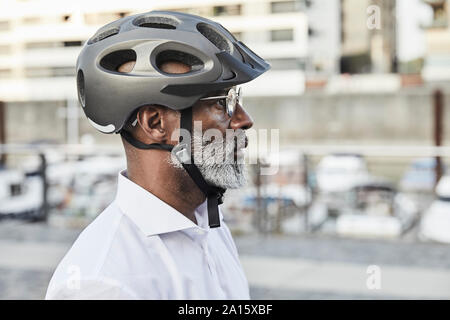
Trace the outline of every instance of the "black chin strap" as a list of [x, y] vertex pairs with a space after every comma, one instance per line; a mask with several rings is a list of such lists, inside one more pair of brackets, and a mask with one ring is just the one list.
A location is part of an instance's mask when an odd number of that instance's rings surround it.
[[[220, 221], [218, 205], [223, 204], [223, 195], [226, 190], [218, 187], [212, 186], [206, 182], [198, 167], [194, 163], [194, 158], [191, 154], [190, 158], [190, 162], [182, 161], [181, 162], [184, 168], [191, 178], [205, 195], [207, 197], [208, 219], [210, 228], [220, 227]], [[181, 111], [181, 115], [180, 128], [188, 131], [192, 136], [192, 108], [188, 108]], [[188, 147], [190, 154], [190, 143], [185, 143]], [[182, 136], [180, 133], [180, 144], [182, 141]]]
[[[157, 144], [159, 143], [147, 144], [143, 143], [137, 140], [128, 132], [122, 129], [119, 134], [130, 144], [139, 149], [157, 149], [171, 152], [175, 148], [175, 155], [182, 164], [183, 167], [194, 182], [205, 195], [207, 199], [208, 219], [210, 228], [220, 227], [220, 221], [218, 204], [219, 205], [223, 203], [223, 195], [226, 190], [225, 189], [213, 186], [207, 183], [197, 166], [194, 164], [194, 160], [191, 154], [190, 142], [180, 144], [176, 146], [165, 144]], [[180, 128], [188, 131], [192, 136], [192, 108], [188, 108], [181, 111]], [[188, 157], [183, 158], [177, 155], [184, 153], [188, 155]], [[182, 136], [180, 133], [180, 143], [182, 142]]]

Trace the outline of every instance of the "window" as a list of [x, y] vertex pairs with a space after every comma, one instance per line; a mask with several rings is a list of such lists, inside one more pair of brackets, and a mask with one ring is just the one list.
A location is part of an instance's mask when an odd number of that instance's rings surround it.
[[22, 24], [39, 24], [41, 21], [42, 20], [38, 17], [25, 17], [27, 18], [23, 18], [22, 22], [24, 23]]
[[171, 11], [183, 13], [190, 13], [190, 9], [188, 8], [174, 8], [176, 9], [171, 9]]
[[269, 59], [268, 61], [271, 65], [272, 69], [277, 70], [305, 70], [305, 67], [306, 63], [304, 59], [292, 58], [279, 58], [277, 59]]
[[26, 77], [32, 78], [51, 77], [63, 77], [74, 76], [75, 74], [75, 68], [73, 67], [54, 67], [42, 68], [38, 67], [36, 68], [26, 68], [25, 73]]
[[241, 5], [239, 4], [237, 5], [233, 5], [219, 6], [215, 6], [213, 9], [213, 15], [215, 16], [240, 15], [241, 13]]
[[63, 46], [66, 47], [82, 46], [82, 41], [65, 41], [64, 43], [63, 41]]
[[294, 38], [293, 29], [282, 29], [278, 30], [271, 30], [271, 41], [293, 41]]
[[122, 18], [129, 15], [131, 13], [127, 12], [118, 12], [117, 14], [119, 18]]
[[213, 13], [213, 8], [211, 7], [203, 6], [205, 7], [201, 7], [181, 8], [177, 8], [171, 9], [171, 11], [185, 13], [203, 16], [211, 16]]
[[446, 28], [447, 26], [447, 19], [446, 4], [444, 0], [440, 1], [439, 0], [435, 1], [427, 1], [430, 5], [432, 7], [433, 13], [433, 21], [431, 27], [436, 28]]
[[12, 70], [10, 69], [0, 69], [0, 78], [4, 78], [9, 77], [12, 75]]
[[67, 41], [61, 42], [58, 41], [54, 42], [30, 42], [25, 44], [25, 48], [28, 49], [47, 49], [52, 48], [82, 46], [83, 42], [81, 41]]
[[280, 1], [278, 2], [272, 2], [271, 5], [271, 13], [288, 13], [293, 12], [300, 11], [301, 4], [300, 1]]
[[0, 21], [0, 31], [6, 31], [10, 29], [10, 25], [9, 21]]
[[11, 47], [7, 45], [0, 45], [0, 55], [4, 55], [12, 53], [11, 52]]
[[21, 189], [22, 189], [20, 184], [11, 184], [10, 187], [10, 195], [13, 196], [13, 197], [21, 194]]
[[73, 67], [55, 67], [51, 68], [52, 73], [52, 77], [60, 77], [75, 76], [75, 68]]
[[60, 46], [58, 42], [29, 42], [31, 43], [26, 43], [25, 46], [26, 49], [37, 49], [48, 48], [52, 48], [59, 47]]
[[89, 13], [84, 15], [84, 19], [86, 24], [93, 25], [103, 25], [107, 23], [112, 22], [126, 15], [128, 13], [122, 12], [115, 13], [111, 12], [110, 13], [106, 12], [108, 13]]
[[369, 53], [358, 54], [352, 55], [342, 56], [340, 60], [340, 66], [341, 74], [347, 73], [352, 74], [366, 73], [370, 71], [371, 67], [371, 59]]
[[25, 76], [28, 77], [32, 78], [35, 77], [50, 77], [51, 75], [51, 69], [49, 68], [27, 68], [25, 71]]

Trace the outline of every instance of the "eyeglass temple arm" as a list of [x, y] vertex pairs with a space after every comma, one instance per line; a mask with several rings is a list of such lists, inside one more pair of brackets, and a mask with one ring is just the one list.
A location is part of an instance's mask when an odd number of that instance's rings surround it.
[[227, 98], [227, 96], [214, 96], [212, 97], [208, 97], [202, 98], [199, 100], [211, 100], [216, 99]]

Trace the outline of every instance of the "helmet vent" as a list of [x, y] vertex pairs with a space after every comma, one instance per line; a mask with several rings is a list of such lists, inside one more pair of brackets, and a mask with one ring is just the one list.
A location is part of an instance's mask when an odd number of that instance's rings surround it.
[[174, 50], [164, 50], [157, 55], [155, 59], [156, 66], [160, 71], [165, 72], [161, 70], [163, 63], [168, 62], [180, 62], [189, 66], [190, 70], [187, 73], [200, 70], [204, 67], [204, 63], [200, 59], [193, 55], [185, 52]]
[[145, 17], [140, 17], [134, 20], [133, 24], [140, 27], [152, 28], [161, 29], [176, 29], [178, 22], [175, 20], [167, 17], [153, 16], [143, 16]]
[[80, 69], [77, 74], [77, 88], [79, 100], [82, 107], [85, 107], [85, 91], [84, 74], [82, 70]]
[[120, 30], [118, 27], [116, 27], [102, 32], [93, 36], [88, 42], [88, 44], [92, 44], [103, 40], [114, 35], [118, 34]]
[[198, 23], [197, 26], [197, 30], [220, 50], [230, 52], [230, 46], [228, 42], [224, 36], [223, 36], [212, 27], [208, 24], [204, 23]]
[[108, 54], [101, 59], [100, 64], [103, 68], [108, 70], [111, 71], [118, 71], [118, 68], [123, 64], [130, 61], [136, 61], [136, 53], [135, 51], [130, 49], [125, 50], [114, 51], [114, 52]]

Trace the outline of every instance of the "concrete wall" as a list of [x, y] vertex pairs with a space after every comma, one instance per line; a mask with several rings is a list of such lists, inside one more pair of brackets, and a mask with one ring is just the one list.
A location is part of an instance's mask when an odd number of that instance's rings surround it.
[[[65, 117], [66, 111], [66, 101], [44, 101], [40, 102], [22, 102], [6, 103], [6, 114], [5, 118], [6, 124], [6, 143], [28, 143], [40, 140], [52, 140], [61, 143], [67, 142], [67, 121]], [[120, 138], [116, 135], [108, 135], [102, 134], [95, 130], [88, 122], [80, 107], [79, 112], [79, 131], [80, 137], [84, 134], [91, 134], [94, 138], [96, 142], [108, 144], [120, 143]]]
[[[244, 97], [244, 106], [254, 119], [255, 128], [279, 128], [281, 143], [290, 144], [398, 144], [421, 145], [432, 144], [432, 130], [433, 126], [431, 90], [422, 89], [418, 90], [411, 89], [389, 94], [343, 94], [329, 95], [317, 92], [294, 97], [264, 97], [258, 98]], [[65, 103], [43, 102], [37, 104], [21, 103], [6, 103], [6, 138], [9, 143], [23, 143], [41, 139], [54, 139], [62, 143], [66, 141], [66, 120], [60, 115], [64, 113]], [[87, 133], [91, 134], [98, 143], [120, 143], [119, 136], [101, 134], [91, 127], [80, 110], [81, 115], [79, 128], [80, 136]], [[450, 143], [450, 91], [444, 97], [445, 104], [444, 113], [444, 142]]]
[[6, 143], [26, 143], [39, 140], [54, 140], [61, 142], [65, 142], [65, 123], [59, 116], [58, 110], [64, 106], [64, 103], [52, 102], [18, 102], [14, 103], [6, 103]]
[[[409, 90], [388, 94], [349, 94], [327, 95], [323, 93], [308, 93], [299, 97], [288, 97], [281, 99], [275, 97], [255, 98], [244, 98], [245, 107], [253, 117], [255, 124], [255, 128], [280, 128], [280, 136], [282, 143], [305, 144], [309, 143], [328, 144], [344, 143], [349, 144], [431, 144], [433, 140], [433, 120], [431, 90]], [[444, 141], [450, 142], [450, 93], [444, 95]]]

